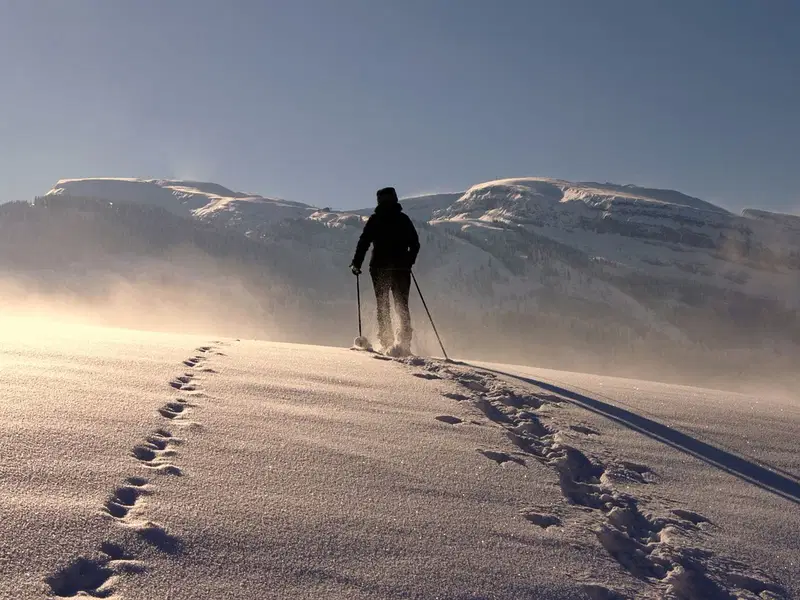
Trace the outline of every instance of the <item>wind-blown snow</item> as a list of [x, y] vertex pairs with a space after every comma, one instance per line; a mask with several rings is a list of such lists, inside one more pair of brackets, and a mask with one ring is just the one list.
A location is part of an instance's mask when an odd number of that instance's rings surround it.
[[[800, 233], [795, 217], [747, 210], [740, 216], [680, 192], [635, 186], [529, 177], [482, 182], [463, 193], [439, 194], [402, 199], [404, 209], [416, 222], [423, 245], [415, 269], [437, 318], [456, 348], [466, 351], [480, 344], [486, 359], [515, 360], [509, 347], [522, 348], [526, 356], [552, 360], [550, 365], [639, 375], [645, 364], [653, 367], [646, 376], [669, 376], [673, 373], [694, 374], [701, 380], [711, 373], [745, 373], [745, 378], [785, 378], [798, 343], [797, 312], [800, 308]], [[42, 213], [55, 212], [46, 229], [69, 238], [69, 226], [58, 232], [60, 194], [78, 223], [88, 209], [80, 203], [85, 196], [162, 206], [229, 236], [212, 247], [232, 262], [248, 262], [247, 252], [229, 248], [239, 235], [270, 245], [270, 264], [287, 276], [280, 281], [293, 294], [261, 305], [270, 309], [300, 301], [326, 324], [311, 327], [318, 336], [309, 341], [328, 343], [353, 336], [351, 331], [332, 331], [353, 312], [347, 303], [354, 285], [346, 270], [370, 207], [360, 211], [340, 211], [232, 191], [216, 184], [187, 181], [108, 179], [62, 180], [42, 203]], [[122, 225], [135, 240], [152, 216]], [[93, 247], [70, 263], [77, 272], [91, 268], [83, 263], [98, 253]], [[464, 322], [481, 322], [485, 332], [474, 336], [459, 325]], [[7, 263], [17, 265], [15, 242], [8, 242]], [[97, 230], [116, 222], [110, 206]], [[373, 205], [371, 191], [364, 197], [364, 205]], [[103, 229], [96, 237], [101, 241], [109, 233]]]
[[[369, 352], [56, 325], [25, 319], [4, 321], [0, 334], [0, 476], [0, 597], [17, 599], [85, 595], [132, 599], [173, 598], [614, 598], [788, 598], [800, 591], [796, 552], [798, 471], [792, 449], [800, 420], [795, 406], [762, 398], [732, 397], [709, 391], [488, 365], [494, 371], [429, 359], [383, 360]], [[773, 464], [772, 479], [753, 466]], [[693, 456], [679, 446], [695, 441]], [[665, 433], [656, 420], [676, 427]], [[710, 456], [714, 448], [731, 450]]]

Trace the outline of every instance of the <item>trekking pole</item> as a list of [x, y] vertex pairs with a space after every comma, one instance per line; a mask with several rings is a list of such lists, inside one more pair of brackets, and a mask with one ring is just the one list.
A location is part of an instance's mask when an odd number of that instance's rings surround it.
[[363, 337], [362, 330], [361, 305], [360, 288], [360, 274], [356, 274], [357, 290], [358, 319], [359, 336], [354, 341], [354, 346], [363, 349], [371, 349], [368, 340]]
[[358, 324], [359, 338], [362, 338], [362, 325], [361, 310], [360, 287], [360, 275], [356, 275], [357, 287], [357, 293], [358, 315]]
[[430, 321], [444, 356], [448, 363], [450, 360], [446, 352], [433, 320], [430, 312], [424, 298], [419, 285], [413, 271], [411, 271], [412, 278], [419, 294], [422, 302]]

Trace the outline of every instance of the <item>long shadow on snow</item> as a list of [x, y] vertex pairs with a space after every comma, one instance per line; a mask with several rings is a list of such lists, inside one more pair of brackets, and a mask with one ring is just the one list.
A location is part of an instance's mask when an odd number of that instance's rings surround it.
[[558, 386], [534, 379], [483, 367], [473, 367], [477, 369], [512, 378], [538, 387], [561, 396], [573, 404], [593, 412], [699, 459], [724, 471], [796, 504], [800, 504], [800, 483], [748, 460], [699, 440], [672, 428], [619, 407]]

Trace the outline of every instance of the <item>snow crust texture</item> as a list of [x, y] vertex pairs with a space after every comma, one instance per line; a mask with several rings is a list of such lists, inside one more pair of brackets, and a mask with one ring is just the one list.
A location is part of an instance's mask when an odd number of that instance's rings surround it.
[[[682, 598], [789, 598], [787, 590], [764, 573], [734, 559], [715, 555], [704, 542], [704, 538], [715, 534], [710, 518], [686, 508], [666, 509], [664, 497], [653, 503], [647, 485], [658, 485], [658, 477], [647, 465], [634, 463], [612, 455], [602, 458], [589, 456], [570, 442], [570, 431], [587, 436], [598, 436], [598, 431], [579, 425], [558, 425], [557, 408], [567, 400], [559, 395], [543, 393], [533, 394], [514, 390], [496, 376], [470, 368], [453, 366], [437, 361], [414, 358], [406, 361], [425, 370], [418, 377], [430, 378], [441, 377], [457, 382], [466, 389], [466, 395], [453, 398], [462, 402], [470, 402], [490, 420], [504, 429], [516, 452], [478, 448], [477, 452], [499, 465], [514, 462], [522, 464], [531, 459], [555, 470], [566, 505], [583, 509], [582, 526], [592, 531], [602, 545], [621, 567], [649, 585], [636, 597]], [[568, 520], [566, 506], [559, 515], [533, 507], [520, 512], [525, 519], [543, 528], [558, 527]], [[593, 584], [584, 590], [593, 597], [620, 597], [617, 591]], [[451, 417], [438, 417], [455, 425]]]
[[[781, 496], [587, 409], [568, 389], [514, 376], [521, 368], [471, 365], [417, 357], [394, 359], [373, 352], [237, 340], [202, 341], [197, 337], [78, 327], [60, 333], [54, 326], [29, 335], [0, 332], [0, 381], [8, 396], [0, 408], [0, 599], [94, 597], [132, 600], [209, 598], [549, 598], [788, 599], [800, 592], [792, 548], [796, 535], [797, 511], [790, 487]], [[636, 382], [653, 408], [686, 396], [690, 389]], [[727, 495], [748, 502], [739, 513], [730, 501], [702, 503], [701, 498]], [[763, 529], [775, 548], [759, 546], [764, 539], [747, 535], [747, 527]], [[765, 403], [760, 407], [774, 419], [784, 405]], [[789, 410], [782, 415], [796, 428], [796, 415]], [[788, 456], [785, 479], [791, 482], [792, 458]], [[725, 412], [714, 431], [726, 432]], [[573, 374], [573, 385], [594, 385]]]

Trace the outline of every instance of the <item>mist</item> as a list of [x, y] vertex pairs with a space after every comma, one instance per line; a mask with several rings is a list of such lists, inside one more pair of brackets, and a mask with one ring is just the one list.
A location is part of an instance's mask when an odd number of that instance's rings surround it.
[[[627, 270], [520, 227], [496, 225], [473, 232], [443, 224], [431, 225], [422, 199], [408, 206], [415, 216], [423, 248], [415, 272], [449, 356], [464, 360], [478, 360], [744, 390], [797, 389], [796, 353], [800, 333], [796, 310], [788, 303], [800, 283], [788, 275], [772, 276], [794, 266], [792, 231], [759, 244], [730, 237], [720, 243], [715, 261], [698, 262], [699, 274], [687, 261], [685, 278], [660, 276], [661, 263], [648, 270]], [[347, 347], [358, 334], [355, 280], [347, 266], [361, 228], [359, 218], [353, 214], [319, 211], [317, 218], [309, 219], [313, 209], [290, 207], [301, 216], [263, 222], [253, 239], [249, 221], [239, 216], [252, 206], [209, 213], [212, 222], [177, 216], [162, 207], [68, 195], [0, 206], [0, 297], [6, 314], [92, 325]], [[417, 292], [412, 288], [413, 351], [422, 357], [442, 354]], [[361, 277], [363, 333], [375, 340], [375, 302], [368, 276]], [[444, 206], [456, 201], [450, 197], [437, 200]], [[716, 273], [706, 264], [726, 269]], [[712, 285], [721, 279], [728, 288]]]
[[[293, 296], [291, 286], [277, 276], [262, 276], [260, 284], [253, 284], [253, 272], [232, 262], [209, 262], [209, 258], [184, 252], [171, 255], [170, 260], [142, 260], [129, 264], [129, 274], [88, 272], [78, 275], [31, 278], [6, 276], [0, 279], [0, 294], [4, 307], [4, 321], [37, 322], [44, 327], [49, 322], [329, 346], [349, 347], [357, 333], [357, 310], [355, 292], [313, 304]], [[763, 347], [720, 350], [668, 343], [665, 339], [635, 339], [602, 348], [582, 340], [574, 331], [562, 330], [555, 326], [514, 334], [508, 328], [482, 324], [480, 314], [449, 313], [432, 286], [427, 300], [448, 355], [454, 359], [536, 366], [564, 371], [592, 373], [776, 395], [793, 394], [800, 382], [792, 356]], [[422, 356], [441, 356], [440, 347], [418, 295], [410, 301], [414, 330], [413, 352]], [[377, 328], [371, 285], [362, 280], [362, 317], [365, 335], [375, 341]]]

